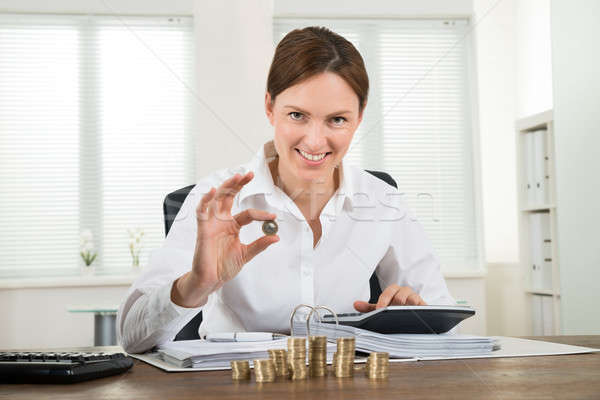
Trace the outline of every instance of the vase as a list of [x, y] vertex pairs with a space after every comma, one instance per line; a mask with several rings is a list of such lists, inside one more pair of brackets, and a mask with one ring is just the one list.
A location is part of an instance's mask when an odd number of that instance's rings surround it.
[[85, 265], [82, 265], [80, 269], [82, 277], [83, 276], [93, 276], [95, 271], [95, 267], [94, 265], [90, 265], [88, 266], [84, 264]]

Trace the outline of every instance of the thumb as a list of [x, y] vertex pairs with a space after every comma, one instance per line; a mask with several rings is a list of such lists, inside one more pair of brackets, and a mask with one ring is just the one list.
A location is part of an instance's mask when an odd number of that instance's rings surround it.
[[353, 305], [356, 310], [363, 313], [373, 311], [377, 308], [375, 304], [371, 304], [367, 302], [363, 301], [355, 301]]
[[244, 263], [246, 263], [253, 259], [256, 255], [263, 251], [269, 246], [279, 241], [279, 237], [276, 235], [271, 235], [267, 236], [264, 236], [247, 245], [246, 246], [246, 255]]

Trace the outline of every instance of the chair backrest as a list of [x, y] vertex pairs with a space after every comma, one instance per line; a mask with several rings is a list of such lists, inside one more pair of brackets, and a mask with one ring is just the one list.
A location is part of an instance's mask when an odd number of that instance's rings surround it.
[[[165, 198], [163, 205], [163, 209], [165, 229], [165, 235], [167, 235], [176, 216], [188, 195], [195, 185], [190, 185], [168, 194]], [[176, 336], [174, 340], [193, 340], [199, 338], [198, 329], [202, 320], [202, 312], [199, 312]], [[374, 272], [369, 281], [371, 294], [370, 303], [376, 303], [382, 291], [377, 277]], [[364, 170], [367, 172], [384, 181], [397, 189], [396, 181], [389, 175], [385, 172], [380, 171]]]

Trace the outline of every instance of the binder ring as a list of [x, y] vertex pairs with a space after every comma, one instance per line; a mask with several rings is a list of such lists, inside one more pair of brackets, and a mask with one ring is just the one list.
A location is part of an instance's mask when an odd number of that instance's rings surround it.
[[339, 325], [339, 320], [337, 314], [331, 308], [324, 306], [320, 305], [316, 305], [318, 306], [311, 307], [312, 309], [307, 318], [307, 331], [309, 334], [309, 325], [311, 317], [314, 311], [316, 313], [319, 319], [319, 322], [322, 322], [321, 317], [318, 311], [316, 310], [323, 309], [328, 311], [334, 316], [336, 323], [336, 329], [335, 327], [336, 331]]
[[[299, 309], [304, 307], [308, 308], [312, 310], [310, 314], [308, 315], [312, 315], [312, 314], [315, 310], [316, 309], [312, 306], [304, 304], [299, 304], [301, 305], [296, 306], [291, 315], [290, 320], [290, 334], [293, 335], [294, 317], [296, 313]], [[307, 323], [307, 336], [309, 336], [310, 332], [309, 323], [309, 319], [308, 317], [306, 321]], [[320, 320], [320, 315], [319, 317], [319, 322]]]

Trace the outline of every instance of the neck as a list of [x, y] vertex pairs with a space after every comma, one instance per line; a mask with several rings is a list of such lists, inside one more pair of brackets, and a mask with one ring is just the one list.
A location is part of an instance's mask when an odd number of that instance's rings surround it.
[[339, 186], [339, 172], [337, 168], [324, 177], [320, 177], [312, 181], [300, 181], [288, 171], [279, 164], [279, 159], [277, 156], [269, 165], [275, 185], [282, 189], [296, 204], [303, 213], [307, 219], [313, 220], [319, 217], [321, 211], [335, 192]]

